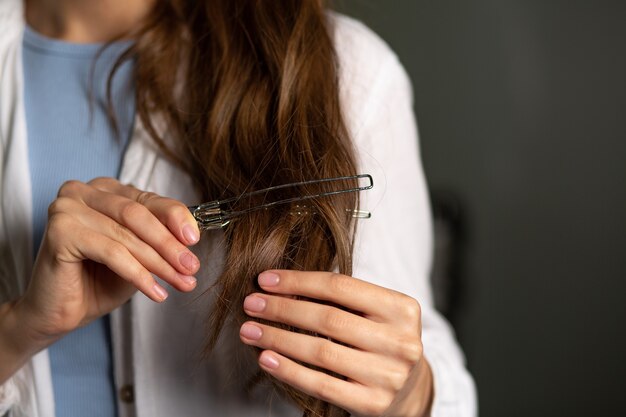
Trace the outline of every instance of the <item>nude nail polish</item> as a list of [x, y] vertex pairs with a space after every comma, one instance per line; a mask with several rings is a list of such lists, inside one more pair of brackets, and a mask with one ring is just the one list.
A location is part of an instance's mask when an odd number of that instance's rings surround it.
[[178, 274], [179, 277], [185, 284], [190, 285], [194, 285], [198, 282], [197, 281], [195, 277], [181, 274]]
[[266, 305], [266, 301], [264, 299], [254, 295], [250, 295], [245, 298], [243, 306], [245, 310], [253, 312], [261, 312], [265, 309]]
[[240, 330], [240, 335], [244, 337], [245, 338], [252, 340], [259, 340], [262, 336], [262, 329], [254, 324], [246, 323], [244, 324], [243, 324]]
[[280, 278], [276, 273], [270, 272], [264, 272], [259, 275], [258, 280], [259, 284], [263, 287], [270, 287], [278, 285]]
[[155, 283], [153, 287], [153, 291], [159, 301], [163, 301], [168, 297], [168, 293], [167, 292], [162, 286], [157, 283]]
[[198, 242], [200, 238], [200, 237], [194, 227], [188, 224], [187, 224], [183, 227], [182, 232], [183, 236], [187, 241], [190, 244], [194, 244]]
[[195, 271], [199, 264], [199, 261], [195, 255], [188, 251], [187, 251], [180, 253], [179, 259], [180, 263], [186, 268], [191, 271]]
[[279, 363], [277, 359], [272, 355], [266, 352], [264, 352], [259, 358], [259, 362], [263, 365], [271, 369], [276, 369], [279, 367]]

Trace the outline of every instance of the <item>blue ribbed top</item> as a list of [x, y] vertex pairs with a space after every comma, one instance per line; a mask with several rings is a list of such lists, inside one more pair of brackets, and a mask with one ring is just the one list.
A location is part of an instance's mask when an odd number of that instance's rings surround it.
[[[90, 85], [92, 66], [101, 44], [76, 44], [47, 38], [26, 27], [23, 40], [24, 91], [30, 170], [32, 186], [34, 247], [36, 253], [41, 241], [47, 220], [47, 209], [65, 180], [76, 179], [85, 182], [99, 176], [118, 177], [123, 155], [132, 130], [135, 108], [131, 62], [124, 63], [114, 78], [112, 96], [120, 134], [116, 135], [109, 121], [106, 110], [106, 79], [117, 57], [130, 44], [126, 42], [115, 43], [101, 54], [93, 68], [93, 84]], [[113, 377], [108, 316], [104, 317], [69, 334], [49, 348], [56, 417], [109, 417], [118, 415]], [[94, 95], [90, 106], [89, 91]]]

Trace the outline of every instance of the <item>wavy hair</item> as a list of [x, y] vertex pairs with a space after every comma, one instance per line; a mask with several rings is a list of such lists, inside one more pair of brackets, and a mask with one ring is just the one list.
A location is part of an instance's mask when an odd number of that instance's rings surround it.
[[[157, 0], [149, 16], [132, 35], [137, 42], [119, 58], [117, 68], [125, 59], [134, 58], [137, 112], [143, 124], [161, 149], [191, 176], [200, 195], [207, 200], [236, 196], [248, 191], [286, 183], [357, 174], [354, 151], [342, 117], [339, 95], [337, 63], [328, 13], [323, 0], [225, 0], [219, 1]], [[310, 201], [309, 215], [295, 215], [289, 206], [254, 212], [225, 227], [226, 258], [223, 271], [212, 288], [216, 296], [208, 321], [207, 351], [213, 349], [226, 323], [241, 325], [247, 318], [241, 307], [246, 295], [261, 289], [256, 285], [256, 276], [266, 269], [332, 270], [351, 275], [354, 226], [350, 212], [358, 206], [358, 195], [345, 194]], [[302, 393], [260, 371], [254, 382], [267, 377], [281, 394], [296, 403], [307, 416], [348, 416], [346, 411]], [[279, 198], [330, 190], [325, 188], [300, 187], [294, 190], [282, 190]], [[167, 133], [163, 135], [154, 122], [155, 113], [166, 123]], [[269, 196], [260, 196], [258, 201], [246, 201], [239, 204], [254, 204]], [[258, 355], [258, 348], [250, 348], [251, 353]], [[166, 137], [174, 139], [175, 147]], [[282, 326], [293, 331], [303, 330]]]

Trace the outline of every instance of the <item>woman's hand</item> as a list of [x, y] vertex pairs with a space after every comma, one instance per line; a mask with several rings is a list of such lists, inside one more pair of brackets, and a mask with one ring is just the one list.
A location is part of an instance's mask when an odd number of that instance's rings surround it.
[[[286, 324], [326, 336], [343, 344], [336, 343], [327, 339], [300, 334], [249, 321], [241, 325], [240, 336], [243, 342], [264, 349], [259, 358], [261, 368], [280, 380], [308, 394], [341, 407], [354, 415], [365, 416], [421, 416], [428, 415], [432, 396], [432, 373], [422, 354], [420, 307], [416, 300], [404, 294], [343, 275], [325, 272], [305, 272], [280, 270], [261, 273], [258, 280], [261, 288], [271, 294], [255, 293], [247, 297], [243, 306], [246, 313], [253, 317]], [[346, 381], [298, 364], [294, 359], [345, 376]], [[345, 309], [315, 302], [316, 300], [338, 305]], [[307, 301], [294, 299], [293, 295], [307, 297]]]
[[196, 285], [194, 275], [199, 267], [199, 259], [185, 247], [194, 244], [200, 239], [197, 224], [187, 208], [182, 203], [128, 186], [110, 178], [99, 178], [85, 184], [77, 181], [66, 182], [60, 189], [57, 198], [50, 206], [47, 226], [29, 285], [25, 294], [16, 304], [23, 320], [34, 334], [45, 340], [52, 340], [109, 312], [127, 301], [137, 289], [156, 302], [164, 301], [168, 293], [151, 275], [156, 275], [179, 291], [191, 291]]

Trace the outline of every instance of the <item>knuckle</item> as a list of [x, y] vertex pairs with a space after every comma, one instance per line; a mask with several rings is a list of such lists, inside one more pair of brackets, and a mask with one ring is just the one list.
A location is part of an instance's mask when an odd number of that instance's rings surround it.
[[338, 361], [338, 349], [329, 342], [325, 340], [321, 340], [316, 347], [314, 353], [314, 358], [319, 366], [326, 369], [333, 368]]
[[322, 317], [322, 323], [319, 323], [323, 333], [328, 336], [331, 336], [344, 333], [349, 324], [346, 316], [343, 311], [335, 308], [330, 308]]
[[154, 246], [161, 252], [174, 250], [174, 252], [179, 253], [186, 250], [184, 246], [172, 235], [166, 233], [160, 240], [162, 246]]
[[[137, 262], [128, 262], [125, 268], [124, 276], [122, 278], [131, 283], [138, 288], [143, 289], [152, 287], [154, 284], [154, 279], [151, 274], [147, 271]], [[118, 246], [119, 253], [123, 256], [127, 254], [127, 250], [121, 245]]]
[[53, 201], [48, 207], [48, 218], [52, 218], [54, 215], [62, 213], [67, 212], [69, 207], [71, 204], [71, 200], [67, 197], [59, 197]]
[[404, 294], [389, 288], [385, 288], [385, 290], [381, 292], [381, 302], [385, 302], [385, 305], [390, 305], [396, 307], [403, 301], [405, 297], [409, 297]]
[[163, 211], [163, 215], [161, 216], [162, 222], [170, 228], [176, 228], [183, 222], [186, 217], [190, 215], [189, 209], [181, 203], [174, 200], [171, 200], [173, 203], [167, 206], [167, 208]]
[[70, 215], [63, 212], [57, 212], [50, 216], [47, 226], [47, 239], [54, 244], [63, 241], [66, 235], [67, 231], [72, 229], [73, 223], [73, 219]]
[[302, 371], [296, 366], [291, 366], [291, 363], [286, 366], [280, 366], [278, 370], [277, 370], [280, 375], [282, 380], [289, 384], [292, 383], [288, 381], [299, 381], [302, 377]]
[[296, 274], [291, 270], [282, 270], [280, 273], [280, 278], [281, 286], [286, 289], [287, 288], [295, 294], [301, 293], [307, 289], [307, 286], [305, 281], [301, 279], [298, 279]]
[[124, 224], [128, 224], [134, 222], [144, 214], [145, 207], [141, 204], [137, 202], [133, 201], [128, 201], [122, 205], [119, 212], [120, 218]]
[[180, 220], [187, 216], [189, 212], [189, 209], [183, 204], [179, 202], [175, 202], [169, 210], [168, 215], [174, 220]]
[[139, 288], [150, 288], [155, 285], [155, 280], [153, 276], [142, 267], [139, 265], [137, 265], [133, 274], [134, 278], [135, 285]]
[[141, 204], [144, 205], [148, 202], [158, 197], [155, 193], [147, 191], [142, 191], [136, 196], [136, 201]]
[[412, 364], [416, 363], [420, 360], [422, 356], [423, 350], [422, 344], [418, 341], [410, 340], [400, 344], [400, 357], [404, 360]]
[[392, 370], [387, 374], [386, 379], [386, 384], [392, 391], [397, 393], [399, 391], [403, 388], [406, 382], [408, 374], [405, 370]]
[[401, 315], [411, 322], [419, 322], [421, 315], [421, 307], [417, 301], [413, 298], [409, 296], [402, 295], [402, 301], [397, 304], [401, 310]]
[[84, 184], [77, 180], [68, 180], [63, 183], [59, 189], [57, 197], [65, 197], [75, 195], [78, 193]]
[[292, 311], [290, 300], [282, 297], [272, 297], [268, 302], [267, 307], [267, 311], [273, 318], [272, 320], [284, 323], [292, 320], [291, 313], [291, 309]]
[[285, 347], [286, 339], [282, 332], [278, 331], [274, 331], [270, 328], [263, 328], [262, 336], [263, 342], [267, 349], [278, 351], [282, 351]]
[[355, 289], [355, 285], [354, 280], [350, 278], [338, 273], [332, 272], [329, 275], [329, 284], [331, 291], [337, 294], [352, 294]]
[[97, 177], [88, 182], [88, 184], [98, 189], [102, 190], [106, 190], [117, 184], [119, 182], [115, 179], [110, 177]]

